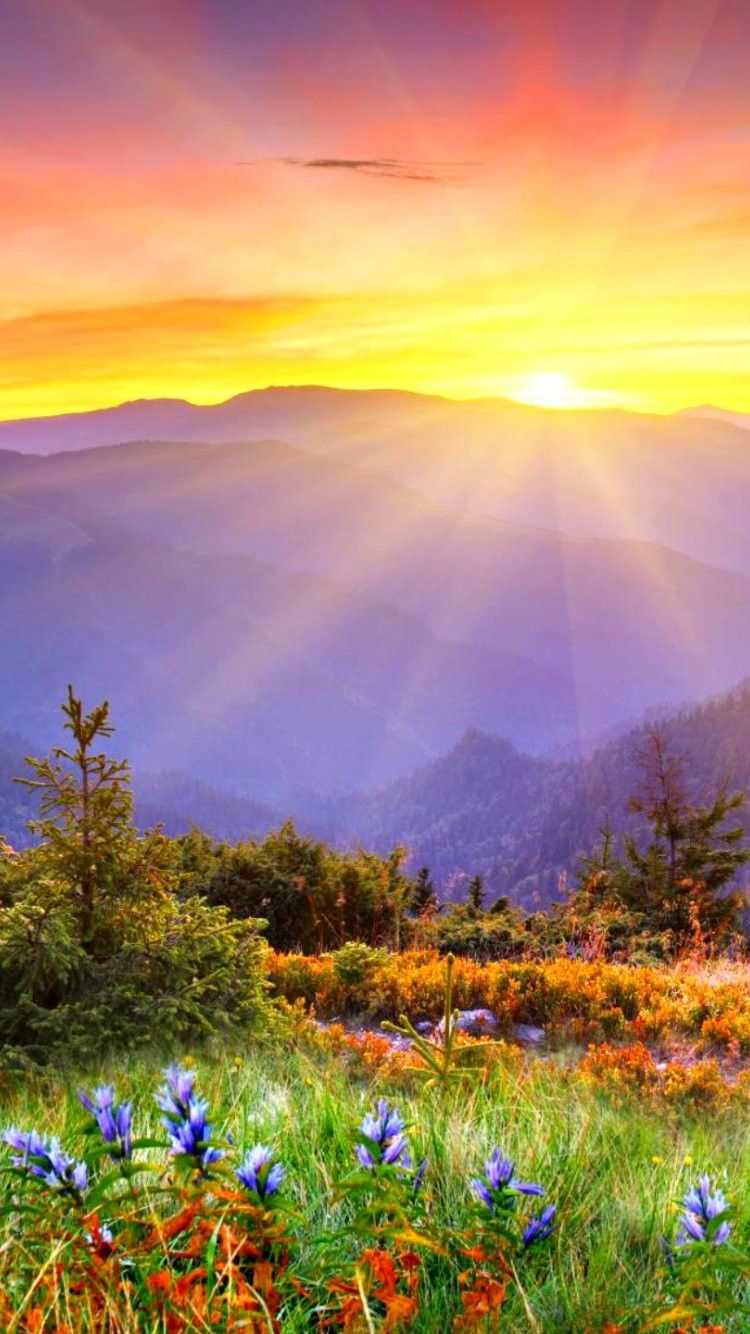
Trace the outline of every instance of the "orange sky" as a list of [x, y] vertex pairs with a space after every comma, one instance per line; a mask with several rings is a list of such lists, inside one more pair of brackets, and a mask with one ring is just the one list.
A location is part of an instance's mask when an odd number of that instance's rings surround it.
[[0, 176], [0, 418], [97, 407], [131, 397], [179, 395], [206, 402], [269, 383], [321, 383], [355, 387], [391, 386], [455, 394], [533, 396], [535, 384], [561, 382], [570, 405], [612, 405], [663, 412], [707, 400], [750, 411], [750, 175], [750, 4], [738, 0], [416, 0], [159, 0], [5, 0], [0, 45], [0, 104], [4, 142]]

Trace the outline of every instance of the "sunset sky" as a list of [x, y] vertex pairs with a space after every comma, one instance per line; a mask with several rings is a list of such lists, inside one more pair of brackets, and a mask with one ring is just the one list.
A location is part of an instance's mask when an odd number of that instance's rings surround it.
[[3, 0], [0, 16], [0, 418], [93, 408], [140, 396], [182, 396], [205, 403], [272, 382], [406, 388], [458, 396], [509, 395], [557, 406], [614, 406], [661, 412], [707, 401], [750, 411], [750, 2], [744, 0], [247, 0]]

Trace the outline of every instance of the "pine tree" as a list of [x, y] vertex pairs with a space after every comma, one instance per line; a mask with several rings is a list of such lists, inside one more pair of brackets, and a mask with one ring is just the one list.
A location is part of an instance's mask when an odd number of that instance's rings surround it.
[[482, 911], [485, 897], [484, 884], [483, 877], [478, 874], [471, 879], [468, 890], [467, 899], [467, 905], [470, 911], [476, 914]]
[[726, 781], [707, 805], [695, 805], [689, 800], [682, 761], [670, 755], [663, 733], [657, 727], [650, 731], [647, 748], [641, 755], [643, 778], [640, 790], [629, 803], [632, 811], [644, 814], [651, 827], [651, 840], [643, 850], [633, 836], [625, 840], [625, 865], [613, 874], [618, 891], [626, 905], [643, 913], [652, 930], [668, 933], [675, 949], [684, 948], [698, 927], [705, 941], [720, 945], [739, 927], [744, 897], [740, 891], [728, 889], [742, 866], [750, 859], [750, 849], [741, 846], [745, 831], [740, 823], [726, 824], [745, 803], [744, 793], [730, 794]]
[[418, 917], [424, 916], [433, 911], [437, 904], [437, 897], [430, 870], [426, 865], [419, 869], [413, 883], [410, 905], [411, 912]]
[[150, 856], [160, 843], [158, 834], [140, 842], [133, 824], [133, 804], [128, 761], [114, 760], [95, 747], [113, 735], [107, 700], [86, 714], [71, 685], [62, 710], [66, 719], [64, 726], [73, 738], [71, 747], [56, 747], [46, 759], [26, 758], [35, 776], [15, 780], [39, 794], [39, 817], [29, 822], [30, 831], [39, 838], [52, 873], [71, 891], [78, 904], [81, 944], [90, 947], [100, 900], [123, 886], [124, 875], [136, 898], [136, 884], [145, 876], [153, 888], [158, 879], [158, 856], [151, 865]]

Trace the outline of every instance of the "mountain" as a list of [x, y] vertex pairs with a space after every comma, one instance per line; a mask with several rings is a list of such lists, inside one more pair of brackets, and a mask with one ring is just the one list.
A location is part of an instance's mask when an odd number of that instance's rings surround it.
[[750, 414], [731, 411], [708, 404], [696, 408], [686, 409], [676, 415], [686, 418], [694, 418], [716, 420], [745, 430], [750, 429]]
[[[0, 726], [53, 741], [59, 702], [70, 679], [87, 699], [111, 697], [123, 745], [139, 771], [174, 770], [276, 809], [316, 813], [347, 792], [382, 786], [447, 752], [468, 729], [498, 735], [529, 755], [581, 754], [585, 738], [616, 730], [651, 706], [665, 708], [713, 694], [746, 675], [750, 664], [750, 532], [744, 519], [750, 467], [744, 431], [721, 422], [602, 413], [547, 413], [495, 400], [461, 403], [417, 395], [283, 388], [244, 395], [211, 408], [164, 400], [44, 422], [4, 423], [0, 435], [12, 448], [0, 452], [0, 614], [7, 632], [0, 661]], [[110, 443], [151, 423], [181, 438]], [[45, 439], [49, 453], [23, 452]], [[706, 547], [719, 554], [712, 562], [695, 554]]]
[[[690, 559], [657, 544], [571, 537], [452, 508], [358, 467], [269, 440], [226, 445], [142, 443], [11, 461], [1, 475], [0, 496], [62, 520], [100, 544], [91, 560], [82, 548], [66, 557], [52, 594], [61, 642], [67, 635], [63, 610], [85, 570], [89, 601], [96, 601], [103, 665], [121, 681], [106, 616], [116, 619], [125, 604], [152, 676], [178, 660], [189, 709], [190, 687], [184, 673], [203, 676], [203, 693], [225, 688], [226, 673], [198, 648], [204, 631], [238, 664], [254, 664], [256, 713], [261, 708], [263, 669], [287, 676], [286, 705], [310, 760], [299, 750], [292, 770], [310, 766], [309, 781], [328, 791], [344, 782], [345, 753], [357, 767], [346, 784], [351, 789], [435, 755], [471, 725], [501, 733], [526, 749], [541, 750], [639, 715], [648, 707], [712, 694], [744, 675], [750, 662], [750, 577]], [[350, 693], [337, 722], [352, 727], [352, 744], [346, 753], [340, 726], [327, 733], [338, 690]], [[8, 589], [10, 619], [29, 622], [28, 591], [16, 610], [19, 575]], [[274, 769], [272, 738], [251, 739]], [[27, 715], [0, 714], [6, 725], [29, 728]], [[106, 567], [117, 598], [108, 600], [101, 581]], [[333, 745], [343, 752], [328, 773], [326, 751]], [[213, 762], [197, 775], [223, 781]], [[365, 776], [363, 745], [373, 748], [371, 771]], [[184, 755], [171, 755], [164, 763], [186, 768]], [[272, 789], [273, 799], [292, 790], [286, 782]], [[251, 794], [266, 800], [257, 776]], [[327, 677], [316, 695], [315, 672]], [[126, 655], [132, 635], [120, 635]], [[230, 782], [246, 781], [235, 768]], [[184, 620], [194, 615], [195, 635]]]
[[44, 454], [140, 440], [225, 443], [273, 438], [340, 462], [346, 462], [422, 494], [442, 506], [533, 527], [590, 538], [633, 540], [664, 545], [703, 561], [750, 573], [750, 532], [745, 521], [745, 500], [750, 484], [750, 461], [742, 413], [736, 425], [715, 418], [720, 410], [660, 417], [614, 411], [550, 411], [497, 399], [459, 401], [393, 391], [349, 391], [310, 387], [279, 387], [245, 393], [218, 405], [198, 406], [179, 400], [141, 401], [91, 413], [0, 424], [0, 449]]
[[[639, 787], [640, 759], [652, 720], [607, 743], [586, 760], [559, 762], [539, 760], [522, 754], [507, 741], [476, 731], [468, 732], [448, 754], [377, 793], [348, 798], [330, 811], [324, 832], [341, 842], [358, 842], [384, 851], [401, 842], [409, 848], [411, 868], [429, 864], [437, 880], [456, 898], [464, 897], [467, 877], [481, 872], [493, 894], [506, 894], [530, 908], [547, 904], [559, 894], [561, 877], [572, 878], [582, 855], [591, 852], [608, 817], [616, 834], [639, 832], [639, 818], [628, 811], [628, 800]], [[708, 800], [726, 780], [732, 790], [750, 791], [750, 680], [732, 691], [694, 707], [667, 714], [658, 721], [671, 754], [684, 760], [684, 775], [690, 798], [699, 803]], [[750, 806], [741, 816], [750, 838]]]
[[35, 752], [32, 743], [18, 734], [0, 728], [0, 840], [5, 839], [13, 847], [23, 847], [27, 841], [27, 822], [35, 812], [35, 804], [30, 791], [15, 782], [15, 778], [25, 773], [24, 756]]
[[[284, 816], [268, 807], [228, 791], [211, 787], [180, 772], [139, 772], [134, 776], [135, 818], [139, 828], [144, 829], [160, 824], [172, 836], [198, 828], [218, 839], [236, 842], [251, 836], [258, 837], [283, 822]], [[15, 780], [30, 773], [25, 761], [27, 755], [45, 753], [45, 748], [13, 733], [0, 730], [0, 837], [16, 848], [23, 848], [31, 841], [27, 823], [37, 812], [36, 796]]]
[[212, 787], [181, 772], [139, 772], [134, 775], [135, 821], [141, 830], [161, 825], [166, 833], [173, 837], [196, 828], [218, 840], [235, 843], [251, 837], [258, 838], [282, 824], [285, 817], [278, 811], [228, 790]]
[[575, 727], [575, 698], [568, 682], [557, 672], [493, 649], [479, 655], [472, 647], [436, 638], [422, 623], [329, 579], [271, 567], [246, 557], [205, 556], [131, 535], [98, 516], [76, 530], [87, 538], [62, 556], [43, 518], [33, 547], [10, 540], [0, 544], [0, 617], [12, 629], [0, 658], [0, 718], [6, 726], [41, 738], [45, 746], [57, 739], [58, 704], [70, 679], [87, 700], [110, 697], [122, 747], [138, 769], [178, 769], [270, 804], [287, 806], [300, 789], [329, 793], [380, 783], [439, 753], [473, 721], [497, 728], [512, 716], [530, 744], [569, 732]]

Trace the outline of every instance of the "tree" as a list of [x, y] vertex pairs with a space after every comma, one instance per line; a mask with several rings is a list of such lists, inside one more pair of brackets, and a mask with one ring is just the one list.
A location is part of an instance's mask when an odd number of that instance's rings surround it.
[[91, 948], [97, 912], [127, 874], [130, 894], [134, 897], [139, 879], [145, 877], [155, 885], [163, 868], [164, 841], [157, 836], [138, 842], [133, 823], [133, 805], [128, 761], [112, 759], [94, 747], [113, 736], [107, 700], [86, 714], [71, 685], [62, 710], [73, 741], [71, 748], [55, 747], [47, 759], [26, 758], [35, 776], [15, 780], [38, 794], [40, 815], [29, 822], [29, 830], [41, 840], [50, 874], [69, 888], [79, 903], [80, 940], [86, 950]]
[[245, 1032], [271, 1019], [264, 968], [265, 945], [256, 920], [233, 921], [225, 908], [213, 908], [194, 894], [179, 898], [175, 848], [157, 829], [141, 836], [133, 825], [129, 766], [97, 751], [97, 743], [113, 735], [106, 703], [87, 713], [70, 687], [63, 714], [74, 745], [55, 748], [47, 760], [30, 760], [35, 777], [23, 781], [40, 795], [40, 814], [31, 824], [39, 845], [17, 855], [2, 854], [0, 872], [0, 1031], [3, 1041], [40, 1060], [52, 1060], [58, 1052], [74, 1051], [79, 1059], [101, 1051], [103, 1045], [155, 1042], [177, 1044], [233, 1027]]
[[468, 890], [467, 899], [467, 905], [470, 911], [474, 913], [478, 913], [482, 910], [485, 898], [484, 883], [482, 876], [478, 874], [471, 879]]
[[740, 823], [726, 824], [745, 803], [744, 793], [730, 793], [727, 781], [704, 806], [690, 801], [682, 760], [671, 755], [661, 729], [654, 728], [649, 731], [647, 747], [640, 755], [643, 777], [640, 788], [629, 804], [632, 811], [644, 815], [650, 826], [651, 837], [644, 849], [633, 835], [625, 839], [625, 864], [611, 871], [614, 887], [626, 906], [643, 914], [650, 930], [667, 934], [673, 952], [686, 947], [698, 931], [709, 944], [720, 945], [739, 929], [744, 895], [731, 887], [741, 867], [750, 859], [750, 850], [742, 845], [745, 831]]
[[423, 866], [418, 871], [413, 883], [410, 905], [411, 912], [418, 917], [422, 917], [431, 913], [437, 907], [437, 897], [430, 870], [427, 866]]

